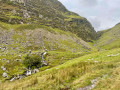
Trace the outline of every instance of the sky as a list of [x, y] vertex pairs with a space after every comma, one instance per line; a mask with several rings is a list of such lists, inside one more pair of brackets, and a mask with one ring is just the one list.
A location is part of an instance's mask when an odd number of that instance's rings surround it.
[[68, 10], [78, 13], [79, 15], [86, 18], [90, 21], [92, 25], [95, 29], [97, 31], [108, 29], [114, 26], [118, 23], [120, 22], [120, 0], [58, 0], [63, 3]]

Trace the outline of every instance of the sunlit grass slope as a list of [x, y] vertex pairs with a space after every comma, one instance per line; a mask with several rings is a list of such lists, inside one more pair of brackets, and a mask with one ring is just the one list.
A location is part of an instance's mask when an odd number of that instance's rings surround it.
[[98, 32], [98, 36], [100, 36], [97, 41], [96, 41], [94, 45], [101, 48], [106, 49], [110, 49], [119, 48], [120, 46], [120, 24], [117, 24], [116, 26], [108, 30]]
[[[25, 66], [21, 63], [23, 62], [16, 62], [18, 59], [22, 61], [23, 61], [25, 56], [29, 53], [29, 50], [33, 51], [32, 52], [32, 54], [40, 54], [44, 52], [48, 52], [45, 58], [46, 62], [47, 60], [48, 66], [39, 69], [42, 71], [46, 69], [46, 68], [50, 68], [64, 63], [67, 61], [77, 57], [82, 56], [89, 53], [96, 51], [96, 49], [78, 37], [74, 34], [70, 32], [66, 32], [58, 29], [45, 26], [44, 25], [34, 24], [26, 25], [28, 24], [20, 24], [22, 25], [14, 24], [14, 25], [1, 22], [0, 23], [0, 38], [3, 38], [1, 39], [0, 40], [0, 67], [4, 66], [7, 70], [8, 78], [3, 78], [2, 74], [6, 71], [0, 70], [0, 81], [4, 81], [5, 79], [9, 79], [13, 77], [16, 74], [23, 74]], [[1, 50], [5, 48], [6, 48], [5, 50]]]
[[100, 52], [87, 55], [69, 61], [63, 64], [53, 68], [45, 70], [45, 71], [38, 73], [34, 75], [21, 80], [16, 81], [12, 82], [7, 82], [0, 84], [0, 86], [1, 90], [22, 90], [20, 89], [29, 90], [66, 90], [71, 89], [69, 90], [74, 90], [85, 87], [91, 85], [91, 80], [97, 79], [97, 82], [94, 89], [92, 90], [120, 90], [120, 85], [119, 87], [120, 81], [119, 82], [120, 76], [120, 48], [116, 49], [105, 51]]

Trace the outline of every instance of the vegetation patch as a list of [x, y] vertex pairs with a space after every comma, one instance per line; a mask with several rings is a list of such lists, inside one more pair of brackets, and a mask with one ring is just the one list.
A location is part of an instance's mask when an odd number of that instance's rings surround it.
[[28, 54], [25, 58], [25, 60], [23, 60], [23, 64], [28, 68], [37, 68], [41, 67], [42, 63], [42, 60], [40, 56], [38, 55], [32, 55], [28, 56]]

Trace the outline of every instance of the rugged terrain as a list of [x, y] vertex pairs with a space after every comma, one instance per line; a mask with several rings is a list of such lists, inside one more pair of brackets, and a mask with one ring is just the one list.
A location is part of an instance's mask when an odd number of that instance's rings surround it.
[[[50, 66], [45, 68], [49, 68], [63, 63], [68, 60], [70, 60], [79, 56], [81, 56], [85, 54], [85, 53], [89, 53], [95, 50], [94, 48], [84, 41], [75, 35], [70, 32], [60, 31], [62, 30], [56, 29], [55, 29], [41, 25], [12, 25], [4, 23], [1, 22], [2, 27], [0, 30], [0, 57], [0, 62], [1, 68], [3, 67], [6, 69], [4, 70], [2, 69], [0, 73], [1, 77], [0, 75], [1, 79], [4, 72], [7, 72], [9, 76], [8, 78], [10, 79], [11, 78], [16, 74], [20, 74], [24, 72], [25, 71], [24, 66], [22, 63], [22, 61], [27, 54], [29, 54], [29, 51], [33, 52], [31, 53], [40, 55], [44, 52], [47, 52], [46, 60], [49, 65]], [[12, 28], [9, 28], [10, 27]]]
[[[80, 16], [75, 13], [68, 11], [59, 1], [55, 0], [0, 0], [0, 90], [92, 90], [90, 89], [97, 90], [120, 90], [119, 82], [120, 76], [120, 33], [120, 24], [118, 24], [114, 27], [108, 30], [100, 31], [96, 33], [94, 29], [89, 22], [85, 18]], [[37, 65], [38, 62], [39, 62], [42, 63], [41, 66], [26, 67], [26, 63], [32, 66], [33, 64]], [[34, 63], [35, 60], [39, 60], [37, 63]]]
[[[1, 0], [0, 3], [0, 54], [0, 63], [1, 67], [0, 74], [1, 82], [7, 80], [5, 79], [12, 80], [14, 77], [22, 75], [22, 78], [26, 72], [27, 68], [23, 64], [25, 57], [30, 54], [31, 55], [37, 55], [42, 58], [44, 62], [44, 58], [48, 66], [47, 66], [40, 68], [42, 71], [48, 68], [54, 67], [54, 66], [62, 64], [67, 61], [77, 57], [85, 55], [85, 54], [93, 52], [97, 50], [86, 42], [84, 40], [92, 42], [94, 40], [95, 40], [96, 33], [90, 23], [84, 18], [74, 13], [67, 10], [59, 1], [55, 0], [5, 0]], [[46, 53], [47, 52], [45, 56], [41, 53]]]
[[120, 49], [113, 49], [115, 50], [111, 50], [99, 52], [83, 56], [69, 61], [63, 64], [56, 67], [50, 69], [46, 69], [45, 71], [40, 72], [36, 74], [23, 79], [12, 82], [8, 82], [2, 83], [0, 84], [0, 88], [3, 90], [23, 90], [21, 89], [28, 90], [35, 90], [39, 89], [44, 90], [44, 89], [51, 90], [91, 90], [89, 89], [98, 90], [119, 90], [120, 88], [119, 83], [120, 85], [120, 80], [119, 82], [120, 76]]
[[96, 33], [94, 29], [90, 23], [85, 18], [80, 16], [75, 13], [69, 11], [57, 0], [22, 0], [26, 2], [22, 3], [17, 2], [17, 0], [13, 0], [13, 2], [7, 0], [3, 2], [3, 0], [2, 0], [0, 4], [0, 21], [7, 22], [5, 23], [18, 24], [38, 24], [45, 25], [51, 27], [61, 29], [59, 30], [69, 31], [76, 34], [84, 40], [89, 41], [95, 40], [96, 36]]

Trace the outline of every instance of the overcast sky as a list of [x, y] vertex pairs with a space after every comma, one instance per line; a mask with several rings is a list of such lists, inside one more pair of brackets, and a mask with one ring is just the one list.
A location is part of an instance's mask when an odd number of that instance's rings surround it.
[[107, 29], [112, 27], [118, 23], [120, 22], [120, 0], [58, 0], [60, 1], [65, 5], [68, 10], [78, 13], [79, 15], [87, 18], [92, 24], [96, 31]]

